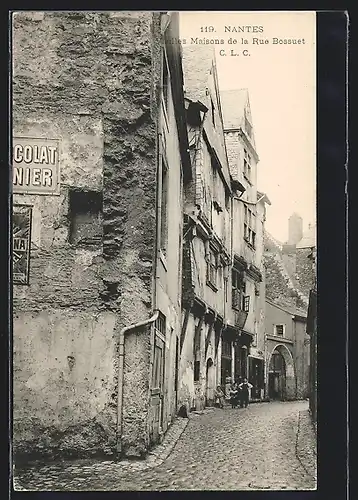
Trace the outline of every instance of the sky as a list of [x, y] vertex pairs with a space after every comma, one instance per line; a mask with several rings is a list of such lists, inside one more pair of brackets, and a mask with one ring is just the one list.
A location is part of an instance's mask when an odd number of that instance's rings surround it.
[[[303, 218], [303, 229], [315, 222], [316, 206], [316, 59], [315, 11], [265, 12], [251, 11], [221, 12], [191, 12], [181, 12], [180, 23], [180, 36], [190, 43], [192, 37], [211, 39], [224, 39], [225, 44], [215, 45], [217, 66], [220, 90], [248, 88], [257, 153], [260, 159], [257, 170], [257, 189], [266, 193], [271, 202], [267, 209], [266, 228], [274, 237], [283, 242], [288, 239], [288, 219], [294, 211]], [[273, 44], [273, 38], [301, 40], [301, 44]], [[262, 32], [235, 32], [234, 27], [255, 26]], [[262, 44], [256, 44], [253, 38], [269, 42]], [[235, 45], [227, 43], [230, 38], [238, 40]], [[248, 44], [242, 44], [242, 38], [248, 39]], [[239, 56], [231, 56], [231, 48]], [[250, 55], [242, 55], [245, 48]], [[233, 31], [225, 31], [225, 26]]]

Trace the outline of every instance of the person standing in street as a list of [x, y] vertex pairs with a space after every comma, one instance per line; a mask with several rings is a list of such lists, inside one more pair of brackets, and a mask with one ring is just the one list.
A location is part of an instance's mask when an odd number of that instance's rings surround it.
[[232, 408], [236, 408], [237, 405], [239, 401], [238, 400], [239, 390], [237, 386], [236, 382], [233, 382], [230, 388], [230, 401]]
[[215, 391], [214, 395], [215, 401], [215, 405], [218, 405], [220, 409], [224, 407], [224, 393], [222, 390], [221, 386], [217, 386], [217, 388]]
[[243, 381], [240, 385], [239, 383], [240, 395], [240, 405], [241, 409], [243, 407], [247, 408], [249, 403], [250, 395], [250, 390], [252, 389], [253, 385], [249, 383], [247, 379], [245, 377]]

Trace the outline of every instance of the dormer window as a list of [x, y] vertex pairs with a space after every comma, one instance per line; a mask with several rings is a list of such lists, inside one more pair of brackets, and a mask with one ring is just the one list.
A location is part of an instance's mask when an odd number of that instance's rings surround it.
[[251, 184], [251, 160], [252, 162], [251, 156], [245, 148], [244, 150], [244, 172], [243, 172], [245, 179], [249, 181]]

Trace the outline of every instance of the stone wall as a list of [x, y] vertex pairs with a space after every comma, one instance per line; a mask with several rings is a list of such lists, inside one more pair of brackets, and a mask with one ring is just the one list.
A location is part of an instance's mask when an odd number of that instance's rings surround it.
[[314, 267], [312, 263], [312, 258], [308, 257], [312, 254], [312, 250], [309, 248], [305, 248], [301, 249], [296, 249], [296, 267], [295, 271], [296, 275], [296, 282], [299, 289], [308, 297], [310, 290], [314, 287], [315, 279], [315, 272]]
[[[14, 448], [18, 454], [86, 456], [91, 453], [114, 453], [116, 440], [117, 398], [117, 337], [122, 327], [148, 318], [152, 305], [152, 280], [156, 216], [155, 205], [156, 175], [156, 109], [155, 92], [159, 53], [158, 49], [159, 15], [148, 12], [53, 12], [41, 13], [16, 13], [13, 17], [13, 115], [14, 135], [60, 139], [61, 188], [59, 196], [14, 195], [14, 203], [33, 204], [33, 221], [30, 286], [14, 286]], [[86, 247], [71, 243], [70, 192], [74, 189], [101, 194], [103, 201], [103, 239], [98, 244]], [[146, 410], [134, 406], [133, 415]]]

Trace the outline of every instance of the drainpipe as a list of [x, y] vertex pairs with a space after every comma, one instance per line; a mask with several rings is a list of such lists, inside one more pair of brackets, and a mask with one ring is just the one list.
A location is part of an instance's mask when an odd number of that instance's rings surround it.
[[231, 256], [230, 254], [231, 262], [231, 267], [233, 264], [233, 236], [234, 226], [233, 222], [234, 214], [234, 199], [237, 199], [233, 196], [231, 199], [231, 229], [231, 237], [230, 246], [230, 250]]
[[264, 399], [267, 400], [268, 400], [268, 369], [267, 348], [267, 335], [268, 334], [264, 333]]
[[118, 393], [117, 416], [117, 453], [120, 455], [122, 452], [122, 444], [123, 418], [123, 393], [124, 371], [124, 347], [125, 335], [129, 332], [148, 325], [155, 322], [159, 315], [158, 309], [149, 319], [133, 324], [123, 328], [120, 332], [119, 337], [119, 355], [118, 378]]
[[[163, 135], [162, 130], [161, 107], [161, 94], [163, 89], [161, 81], [158, 86], [157, 97], [158, 106], [157, 113], [157, 129], [158, 151], [157, 161], [158, 161], [157, 167], [156, 186], [156, 216], [155, 239], [155, 245], [154, 252], [155, 256], [154, 261], [153, 278], [152, 305], [154, 311], [156, 308], [156, 303], [157, 299], [156, 295], [158, 275], [158, 263], [160, 255], [160, 234], [162, 203], [161, 195], [162, 189], [162, 169], [163, 147], [162, 139]], [[162, 53], [160, 64], [160, 76], [163, 72], [163, 55]]]

